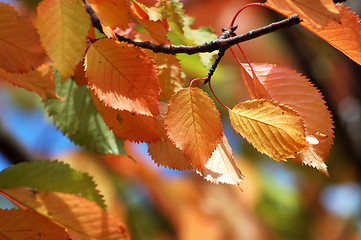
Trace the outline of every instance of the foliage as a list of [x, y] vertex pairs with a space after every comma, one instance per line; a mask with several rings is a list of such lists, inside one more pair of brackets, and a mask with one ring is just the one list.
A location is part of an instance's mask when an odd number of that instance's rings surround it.
[[[85, 4], [80, 0], [44, 0], [39, 3], [34, 19], [19, 16], [14, 8], [4, 3], [0, 3], [0, 78], [13, 84], [38, 94], [44, 101], [45, 110], [57, 126], [71, 140], [88, 150], [103, 155], [104, 160], [117, 172], [117, 167], [113, 160], [114, 155], [124, 154], [122, 161], [131, 161], [123, 147], [125, 141], [147, 143], [149, 154], [157, 165], [180, 170], [192, 170], [210, 182], [240, 185], [244, 177], [236, 164], [232, 150], [224, 133], [219, 112], [211, 97], [198, 84], [202, 81], [209, 82], [209, 88], [215, 99], [228, 110], [231, 123], [235, 131], [240, 134], [259, 151], [278, 161], [292, 159], [315, 168], [328, 175], [326, 161], [333, 143], [333, 121], [321, 93], [307, 79], [291, 68], [272, 64], [249, 63], [241, 63], [235, 53], [235, 47], [241, 49], [237, 43], [231, 48], [218, 47], [219, 53], [207, 77], [194, 79], [186, 86], [182, 67], [173, 51], [175, 45], [184, 45], [184, 53], [191, 54], [188, 47], [208, 41], [207, 46], [233, 38], [236, 30], [233, 24], [239, 13], [251, 5], [246, 6], [236, 13], [230, 25], [216, 42], [214, 32], [206, 28], [192, 29], [192, 19], [186, 15], [182, 4], [175, 0], [169, 1], [90, 0]], [[0, 233], [11, 239], [19, 239], [12, 233], [27, 228], [32, 229], [22, 238], [31, 237], [36, 233], [49, 239], [128, 239], [129, 235], [123, 222], [117, 217], [103, 209], [105, 205], [90, 177], [56, 161], [51, 161], [21, 164], [9, 168], [0, 173], [0, 192], [22, 209], [15, 210], [2, 210], [0, 221], [9, 225], [1, 224]], [[328, 0], [309, 1], [303, 0], [269, 0], [265, 3], [253, 4], [271, 9], [288, 17], [297, 13], [302, 21], [301, 25], [326, 41], [357, 63], [361, 64], [361, 21], [347, 6]], [[252, 99], [238, 103], [232, 108], [225, 106], [215, 94], [211, 86], [211, 77], [223, 55], [228, 50], [232, 52], [241, 69], [242, 79]], [[188, 217], [198, 224], [203, 221], [191, 216], [173, 217], [181, 212], [170, 210], [175, 225], [186, 230]], [[204, 66], [209, 69], [217, 51], [207, 53], [196, 52]], [[122, 174], [135, 174], [140, 170], [144, 175], [144, 183], [154, 175], [140, 166]], [[26, 218], [44, 222], [44, 228], [25, 222]], [[95, 33], [95, 26], [107, 36], [99, 40]], [[15, 229], [10, 220], [17, 215], [19, 223]], [[89, 17], [89, 5], [94, 12], [93, 19]], [[157, 53], [165, 48], [172, 54]], [[182, 195], [190, 206], [192, 200]], [[97, 27], [94, 15], [101, 22]], [[147, 49], [138, 47], [148, 43]], [[158, 182], [159, 188], [166, 187]], [[179, 190], [178, 197], [185, 191]], [[198, 186], [193, 186], [195, 194]], [[155, 184], [152, 191], [157, 192]]]

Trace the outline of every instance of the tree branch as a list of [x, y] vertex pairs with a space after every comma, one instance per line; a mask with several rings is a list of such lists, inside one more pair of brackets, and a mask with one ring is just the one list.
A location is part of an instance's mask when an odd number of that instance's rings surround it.
[[[190, 55], [202, 52], [211, 52], [216, 50], [225, 49], [225, 50], [234, 45], [243, 42], [262, 36], [283, 28], [298, 24], [301, 22], [297, 14], [289, 17], [289, 18], [276, 22], [270, 24], [264, 27], [249, 31], [249, 32], [236, 36], [225, 39], [217, 39], [195, 46], [173, 45], [172, 44], [166, 45], [161, 44], [159, 45], [148, 42], [142, 42], [134, 41], [130, 39], [116, 34], [117, 39], [122, 42], [126, 42], [134, 45], [135, 46], [151, 50], [156, 53], [175, 54], [181, 53], [185, 53]], [[85, 0], [84, 2], [85, 6], [88, 13], [91, 17], [92, 22], [93, 26], [103, 33], [103, 30], [100, 23], [99, 19], [89, 4]]]

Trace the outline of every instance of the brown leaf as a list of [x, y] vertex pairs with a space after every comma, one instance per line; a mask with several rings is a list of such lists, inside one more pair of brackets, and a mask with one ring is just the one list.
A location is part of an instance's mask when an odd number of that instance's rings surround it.
[[234, 129], [244, 137], [259, 151], [266, 154], [277, 161], [284, 160], [288, 158], [295, 158], [296, 154], [305, 150], [309, 145], [305, 138], [305, 131], [302, 119], [300, 117], [295, 111], [290, 108], [270, 100], [259, 99], [250, 101], [242, 102], [229, 111], [231, 123]]
[[104, 104], [115, 109], [128, 111], [140, 114], [151, 116], [158, 114], [158, 106], [160, 90], [156, 67], [151, 58], [140, 49], [124, 42], [118, 43], [110, 39], [101, 39], [90, 46], [86, 55], [85, 63], [89, 86]]
[[170, 102], [165, 120], [167, 132], [170, 139], [183, 153], [190, 162], [197, 170], [202, 171], [205, 164], [221, 140], [223, 134], [222, 125], [220, 121], [219, 113], [211, 98], [199, 88], [193, 88], [189, 87], [178, 91], [173, 97]]
[[0, 3], [0, 68], [3, 68], [5, 71], [13, 73], [23, 73], [28, 72], [36, 68], [45, 63], [48, 59], [46, 52], [41, 45], [39, 36], [35, 28], [29, 19], [19, 17], [14, 8], [4, 3]]
[[82, 239], [106, 240], [111, 239], [129, 239], [129, 236], [125, 226], [118, 218], [104, 210], [95, 203], [79, 196], [72, 194], [44, 191], [38, 191], [25, 187], [16, 187], [18, 188], [2, 189], [0, 191], [8, 197], [12, 201], [16, 204], [26, 209], [32, 209], [50, 219], [57, 224], [65, 228], [70, 234]]

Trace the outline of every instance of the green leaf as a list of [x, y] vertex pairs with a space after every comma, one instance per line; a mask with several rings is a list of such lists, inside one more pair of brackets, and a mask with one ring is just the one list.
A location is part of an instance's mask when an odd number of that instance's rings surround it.
[[68, 164], [56, 161], [36, 161], [32, 162], [26, 162], [14, 165], [7, 168], [0, 172], [0, 188], [27, 187], [33, 188], [37, 190], [43, 190], [75, 194], [79, 194], [83, 197], [95, 202], [103, 208], [105, 208], [105, 204], [97, 189], [92, 177], [85, 173], [83, 173], [71, 168]]
[[49, 115], [53, 120], [57, 127], [73, 141], [81, 146], [100, 154], [112, 154], [117, 155], [126, 153], [123, 147], [123, 141], [114, 135], [109, 129], [93, 103], [87, 87], [86, 85], [80, 86], [70, 79], [65, 80], [63, 84], [60, 83], [60, 75], [58, 71], [55, 71], [56, 93], [61, 97], [65, 99], [65, 101], [55, 100], [49, 100], [45, 102], [45, 108]]
[[[170, 17], [168, 19], [168, 23], [172, 30], [168, 36], [171, 40], [176, 42], [177, 44], [190, 45], [197, 45], [209, 41], [216, 39], [217, 37], [214, 33], [210, 28], [201, 27], [197, 29], [191, 29], [190, 25], [194, 22], [192, 18], [188, 16], [184, 13], [183, 4], [175, 0], [173, 0], [167, 4], [167, 10]], [[205, 68], [209, 69], [211, 66], [213, 57], [218, 53], [215, 51], [211, 53], [202, 53], [198, 54], [200, 58], [201, 62]]]

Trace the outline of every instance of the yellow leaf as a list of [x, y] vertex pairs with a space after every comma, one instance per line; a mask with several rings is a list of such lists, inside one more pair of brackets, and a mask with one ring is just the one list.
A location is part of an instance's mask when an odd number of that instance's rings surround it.
[[224, 183], [229, 184], [238, 185], [242, 182], [244, 177], [241, 172], [236, 165], [233, 153], [231, 148], [225, 135], [223, 135], [222, 141], [217, 147], [210, 158], [205, 165], [203, 170], [203, 174], [197, 171], [197, 172], [207, 180], [213, 183]]
[[[323, 135], [324, 137], [320, 138], [318, 145], [312, 145], [305, 151], [299, 154], [296, 159], [305, 164], [315, 167], [327, 175], [327, 167], [325, 163], [333, 143], [333, 127], [332, 116], [328, 110], [321, 94], [307, 79], [295, 71], [285, 67], [282, 67], [270, 64], [252, 64], [252, 65], [257, 77], [254, 81], [262, 85], [267, 91], [269, 98], [291, 107], [300, 114], [305, 124], [306, 133], [308, 136]], [[251, 74], [251, 69], [246, 67], [248, 74]], [[260, 97], [256, 94], [255, 98]]]
[[85, 63], [89, 86], [104, 104], [115, 109], [128, 111], [140, 114], [151, 116], [158, 114], [158, 107], [160, 88], [157, 74], [157, 70], [154, 63], [151, 58], [140, 49], [124, 42], [120, 43], [110, 39], [103, 39], [96, 42], [90, 46], [86, 55]]
[[135, 3], [133, 1], [131, 4], [131, 13], [138, 23], [144, 27], [157, 43], [162, 44], [169, 44], [170, 42], [167, 37], [166, 34], [168, 33], [168, 29], [169, 27], [165, 18], [164, 20], [153, 21], [149, 19], [149, 15]]
[[330, 21], [339, 21], [339, 11], [332, 0], [267, 0], [265, 5], [271, 8], [284, 14], [289, 15], [298, 14], [301, 20], [311, 24], [316, 28], [320, 28], [327, 25]]
[[96, 107], [99, 112], [102, 116], [109, 129], [111, 129], [115, 135], [121, 139], [138, 142], [155, 142], [160, 140], [160, 137], [156, 127], [156, 120], [152, 117], [144, 115], [140, 115], [126, 111], [117, 110], [110, 107], [104, 105], [91, 91], [91, 96]]
[[45, 51], [41, 45], [39, 36], [30, 20], [18, 16], [14, 8], [4, 3], [0, 3], [0, 68], [2, 68], [6, 71], [14, 73], [24, 73], [30, 71], [44, 63], [48, 58]]
[[1, 239], [25, 240], [30, 239], [62, 240], [68, 240], [69, 236], [64, 229], [54, 223], [50, 220], [34, 211], [30, 210], [13, 209], [9, 210], [0, 209], [0, 233]]
[[229, 111], [230, 120], [234, 129], [244, 137], [259, 151], [266, 154], [277, 161], [284, 160], [288, 158], [294, 158], [296, 154], [305, 150], [309, 145], [305, 138], [305, 131], [302, 119], [301, 119], [297, 113], [290, 108], [273, 101], [261, 99], [242, 102]]
[[109, 27], [114, 30], [117, 27], [123, 30], [127, 29], [128, 28], [129, 16], [128, 17], [129, 11], [129, 6], [128, 1], [124, 0], [89, 0], [88, 2], [96, 13], [102, 24], [103, 25]]
[[199, 88], [193, 88], [189, 87], [178, 91], [173, 97], [170, 102], [165, 120], [165, 123], [168, 135], [171, 141], [180, 149], [181, 149], [184, 155], [197, 170], [202, 171], [205, 164], [221, 140], [223, 133], [222, 126], [220, 119], [219, 113], [211, 98]]
[[11, 73], [7, 72], [0, 68], [0, 78], [5, 80], [16, 86], [21, 87], [28, 90], [36, 93], [45, 100], [52, 98], [60, 98], [56, 95], [55, 88], [55, 84], [53, 70], [49, 65], [45, 64], [36, 69], [27, 73], [21, 74], [15, 73]]
[[76, 238], [97, 240], [120, 239], [129, 239], [129, 236], [125, 226], [118, 218], [104, 210], [95, 203], [79, 196], [71, 194], [45, 191], [38, 191], [25, 187], [16, 187], [18, 188], [3, 189], [0, 191], [4, 194], [13, 202], [23, 208], [28, 209], [32, 209], [50, 219], [57, 224], [65, 228], [69, 234]]
[[45, 0], [40, 2], [37, 9], [38, 13], [35, 23], [40, 35], [41, 41], [48, 54], [53, 61], [56, 69], [60, 71], [63, 80], [71, 76], [74, 72], [77, 63], [83, 59], [87, 44], [86, 39], [90, 24], [90, 19], [81, 0]]

